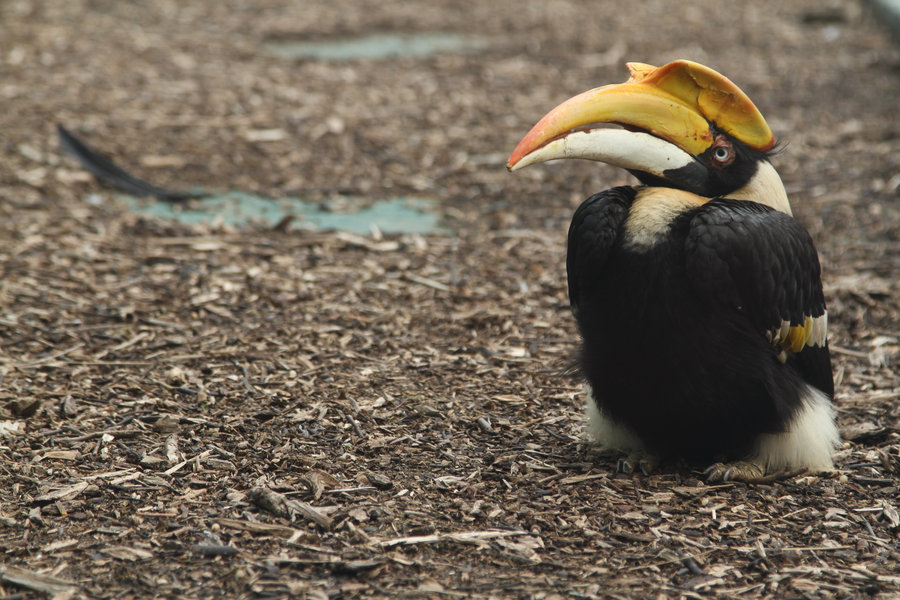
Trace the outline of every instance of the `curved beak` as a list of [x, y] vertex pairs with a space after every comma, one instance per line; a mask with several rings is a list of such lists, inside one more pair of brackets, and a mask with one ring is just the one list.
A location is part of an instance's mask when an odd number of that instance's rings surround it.
[[[628, 63], [631, 78], [625, 83], [600, 87], [580, 94], [562, 103], [542, 118], [520, 142], [506, 164], [511, 171], [539, 162], [559, 158], [584, 158], [606, 162], [619, 166], [658, 174], [667, 169], [684, 164], [709, 149], [714, 140], [716, 130], [724, 131], [753, 149], [764, 151], [774, 146], [774, 136], [757, 108], [737, 86], [718, 72], [694, 62], [679, 60], [658, 68], [640, 63]], [[602, 124], [624, 125], [627, 131], [599, 129]], [[628, 139], [629, 149], [620, 146]]]

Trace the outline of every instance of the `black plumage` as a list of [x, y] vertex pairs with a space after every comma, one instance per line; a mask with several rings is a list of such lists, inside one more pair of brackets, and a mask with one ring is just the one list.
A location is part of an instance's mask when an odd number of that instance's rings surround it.
[[827, 345], [805, 345], [795, 352], [774, 334], [785, 322], [798, 327], [825, 313], [818, 258], [810, 236], [791, 216], [754, 202], [696, 197], [696, 203], [680, 206], [651, 245], [634, 243], [627, 222], [636, 199], [649, 188], [618, 187], [592, 196], [577, 209], [569, 230], [567, 266], [570, 299], [582, 338], [581, 366], [603, 415], [637, 434], [647, 449], [659, 456], [678, 456], [698, 461], [733, 460], [747, 455], [760, 434], [784, 432], [801, 406], [807, 383], [829, 396], [834, 393]]
[[682, 458], [713, 463], [705, 472], [709, 480], [761, 481], [803, 471], [830, 471], [839, 439], [832, 402], [833, 384], [827, 341], [827, 318], [817, 254], [809, 235], [794, 219], [783, 182], [771, 162], [777, 139], [756, 106], [733, 82], [705, 65], [678, 59], [661, 67], [629, 62], [629, 81], [590, 89], [563, 102], [543, 116], [519, 142], [506, 164], [511, 171], [555, 159], [593, 159], [629, 170], [643, 186], [614, 188], [589, 198], [577, 209], [570, 227], [567, 264], [570, 298], [582, 339], [581, 366], [590, 389], [588, 434], [598, 444], [628, 453], [619, 468], [649, 470], [659, 459]]

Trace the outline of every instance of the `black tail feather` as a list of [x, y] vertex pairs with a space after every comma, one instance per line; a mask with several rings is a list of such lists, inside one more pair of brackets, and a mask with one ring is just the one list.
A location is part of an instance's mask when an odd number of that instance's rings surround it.
[[65, 150], [74, 156], [86, 170], [94, 175], [99, 179], [123, 191], [140, 196], [153, 196], [159, 199], [174, 202], [207, 196], [207, 192], [199, 192], [176, 190], [158, 186], [134, 176], [124, 170], [62, 126], [58, 124], [57, 128], [61, 146]]

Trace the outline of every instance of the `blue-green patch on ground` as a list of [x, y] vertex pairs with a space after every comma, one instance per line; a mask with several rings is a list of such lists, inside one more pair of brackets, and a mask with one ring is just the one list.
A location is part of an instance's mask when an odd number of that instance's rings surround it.
[[270, 54], [283, 58], [296, 59], [308, 59], [332, 61], [365, 60], [376, 60], [394, 57], [405, 57], [420, 58], [443, 52], [473, 52], [483, 48], [488, 44], [485, 39], [473, 36], [442, 32], [425, 32], [421, 33], [379, 33], [363, 36], [314, 41], [269, 41], [264, 46]]
[[125, 196], [120, 197], [129, 209], [138, 214], [175, 221], [186, 224], [210, 223], [217, 220], [229, 225], [239, 226], [251, 223], [273, 226], [287, 216], [294, 216], [296, 226], [320, 230], [339, 230], [368, 235], [374, 228], [389, 234], [412, 234], [447, 233], [439, 225], [440, 217], [432, 200], [410, 197], [400, 197], [381, 200], [354, 211], [338, 211], [291, 197], [276, 199], [262, 197], [238, 191], [233, 191], [183, 203], [175, 203]]

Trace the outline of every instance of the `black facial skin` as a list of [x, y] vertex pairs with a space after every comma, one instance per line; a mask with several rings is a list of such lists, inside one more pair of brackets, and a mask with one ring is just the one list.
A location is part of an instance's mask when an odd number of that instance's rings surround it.
[[703, 154], [696, 156], [694, 162], [681, 168], [664, 171], [664, 178], [639, 171], [631, 171], [643, 184], [653, 186], [672, 187], [685, 190], [706, 197], [723, 197], [745, 185], [757, 171], [758, 163], [769, 158], [775, 151], [762, 152], [753, 150], [727, 134], [713, 127], [714, 142]]

